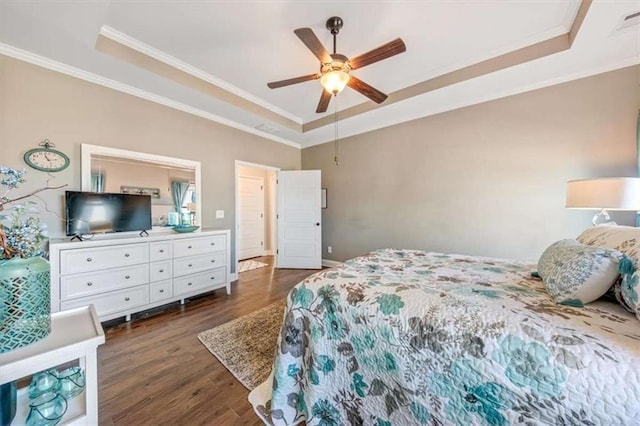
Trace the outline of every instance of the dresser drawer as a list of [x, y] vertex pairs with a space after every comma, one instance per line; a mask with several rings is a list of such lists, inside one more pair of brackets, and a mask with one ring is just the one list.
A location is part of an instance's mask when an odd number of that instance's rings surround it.
[[184, 294], [191, 293], [198, 290], [209, 287], [212, 287], [226, 283], [226, 271], [224, 267], [203, 273], [177, 278], [174, 279], [174, 295], [177, 296]]
[[217, 267], [224, 266], [225, 262], [225, 252], [218, 252], [220, 253], [207, 254], [185, 258], [173, 259], [173, 269], [175, 277], [191, 274], [208, 270]]
[[143, 264], [126, 267], [110, 269], [105, 271], [93, 272], [80, 274], [60, 276], [61, 296], [62, 300], [92, 295], [114, 290], [131, 287], [149, 282], [149, 271], [147, 265]]
[[143, 285], [123, 290], [116, 291], [91, 297], [87, 297], [70, 301], [62, 301], [61, 306], [62, 310], [70, 309], [87, 305], [94, 304], [98, 316], [104, 316], [123, 311], [129, 311], [135, 308], [149, 304], [149, 285]]
[[158, 282], [150, 284], [150, 299], [151, 303], [152, 303], [166, 299], [171, 298], [173, 294], [173, 284], [172, 280], [166, 280], [164, 281]]
[[164, 241], [153, 242], [149, 243], [149, 260], [152, 262], [163, 260], [172, 259], [172, 241], [168, 240]]
[[149, 264], [150, 282], [154, 282], [169, 279], [172, 277], [172, 260], [165, 260], [167, 261], [154, 262]]
[[215, 236], [191, 238], [178, 240], [173, 241], [173, 250], [174, 258], [203, 254], [223, 250], [226, 248], [225, 239], [225, 235], [219, 235]]
[[93, 271], [143, 263], [147, 263], [149, 259], [149, 248], [148, 243], [116, 245], [115, 246], [81, 249], [74, 249], [61, 251], [60, 260], [60, 269], [63, 275]]

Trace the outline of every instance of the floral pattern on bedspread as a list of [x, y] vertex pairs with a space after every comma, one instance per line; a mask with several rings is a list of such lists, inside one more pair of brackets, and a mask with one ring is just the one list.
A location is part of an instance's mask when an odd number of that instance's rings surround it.
[[345, 425], [482, 424], [495, 425], [518, 424], [631, 424], [640, 417], [640, 330], [634, 317], [615, 304], [597, 301], [581, 309], [554, 303], [539, 279], [533, 278], [534, 264], [468, 256], [385, 249], [352, 260], [339, 267], [314, 274], [296, 286], [289, 294], [270, 386], [267, 382], [252, 392], [251, 399], [257, 412], [269, 423], [289, 425], [305, 421], [310, 425]]

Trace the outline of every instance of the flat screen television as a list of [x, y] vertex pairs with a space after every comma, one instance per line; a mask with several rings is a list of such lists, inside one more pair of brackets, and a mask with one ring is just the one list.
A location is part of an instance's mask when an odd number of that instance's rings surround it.
[[106, 233], [132, 231], [145, 231], [152, 228], [151, 209], [151, 197], [147, 195], [141, 195], [110, 193], [101, 193], [70, 191], [65, 192], [67, 236], [78, 236], [99, 233]]

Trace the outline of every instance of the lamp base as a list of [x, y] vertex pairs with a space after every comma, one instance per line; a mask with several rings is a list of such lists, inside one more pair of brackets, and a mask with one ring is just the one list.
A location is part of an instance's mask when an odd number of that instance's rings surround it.
[[599, 213], [595, 214], [592, 220], [593, 225], [596, 226], [601, 225], [605, 225], [616, 226], [617, 224], [616, 222], [612, 220], [608, 213], [605, 209], [602, 209]]

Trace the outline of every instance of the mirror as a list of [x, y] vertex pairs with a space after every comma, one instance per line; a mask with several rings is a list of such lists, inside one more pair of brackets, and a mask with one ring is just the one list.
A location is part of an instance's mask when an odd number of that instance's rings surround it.
[[[85, 144], [81, 145], [81, 168], [82, 178], [81, 191], [138, 194], [150, 195], [152, 203], [152, 224], [156, 227], [188, 221], [195, 225], [201, 225], [201, 175], [200, 162], [151, 154]], [[174, 215], [179, 210], [180, 216]]]

